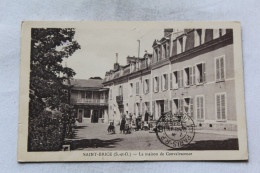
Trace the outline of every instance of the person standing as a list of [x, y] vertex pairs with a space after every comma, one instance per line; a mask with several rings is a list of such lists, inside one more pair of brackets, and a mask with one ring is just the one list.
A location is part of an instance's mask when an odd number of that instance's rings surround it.
[[125, 117], [123, 117], [120, 124], [120, 133], [124, 132], [122, 133], [124, 133], [125, 127], [126, 122]]

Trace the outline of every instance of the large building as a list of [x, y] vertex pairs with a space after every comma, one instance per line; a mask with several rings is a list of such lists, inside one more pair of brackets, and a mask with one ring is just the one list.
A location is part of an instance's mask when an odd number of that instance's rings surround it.
[[143, 58], [137, 57], [127, 57], [127, 65], [122, 66], [117, 63], [114, 64], [114, 68], [106, 73], [103, 85], [109, 89], [108, 108], [108, 119], [116, 122], [120, 121], [122, 114], [128, 115], [129, 114], [141, 115], [144, 120], [144, 111], [148, 111], [152, 116], [154, 120], [157, 120], [163, 112], [170, 111], [174, 113], [180, 112], [189, 114], [193, 119], [198, 128], [209, 129], [232, 130], [236, 130], [236, 114], [235, 81], [234, 57], [233, 48], [233, 32], [229, 29], [188, 29], [182, 30], [164, 29], [164, 37], [159, 40], [155, 40], [152, 45], [153, 49], [153, 54], [146, 53]]
[[104, 81], [101, 79], [90, 79], [86, 80], [82, 79], [71, 79], [70, 82], [70, 103], [74, 106], [75, 116], [78, 122], [81, 123], [101, 123], [108, 122], [108, 89], [103, 87], [102, 82]]

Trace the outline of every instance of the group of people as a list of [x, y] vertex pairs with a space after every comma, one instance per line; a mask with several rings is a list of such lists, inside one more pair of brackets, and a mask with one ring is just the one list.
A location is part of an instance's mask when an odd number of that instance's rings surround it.
[[149, 130], [149, 126], [148, 121], [150, 117], [150, 115], [146, 110], [144, 120], [143, 122], [142, 117], [140, 114], [137, 118], [135, 115], [129, 114], [129, 117], [126, 117], [126, 115], [122, 115], [122, 118], [120, 122], [120, 133], [126, 133], [124, 134], [131, 133], [131, 130], [136, 130], [134, 131], [141, 130]]

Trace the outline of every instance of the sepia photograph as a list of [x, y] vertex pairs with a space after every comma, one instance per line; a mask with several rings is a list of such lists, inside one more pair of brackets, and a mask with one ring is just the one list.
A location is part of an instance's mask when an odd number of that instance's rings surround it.
[[[240, 24], [232, 22], [113, 22], [22, 22], [20, 94], [19, 133], [18, 146], [18, 161], [79, 161], [176, 160], [247, 160], [247, 139], [246, 135], [244, 95]], [[32, 156], [40, 158], [34, 160]]]

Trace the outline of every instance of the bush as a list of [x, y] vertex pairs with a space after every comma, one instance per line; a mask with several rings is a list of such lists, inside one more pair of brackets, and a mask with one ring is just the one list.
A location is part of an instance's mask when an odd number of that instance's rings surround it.
[[63, 143], [65, 134], [63, 133], [65, 132], [63, 126], [63, 118], [61, 114], [59, 113], [51, 114], [53, 113], [48, 111], [44, 111], [41, 113], [36, 117], [30, 117], [29, 120], [29, 124], [28, 145], [28, 151], [60, 151]]

